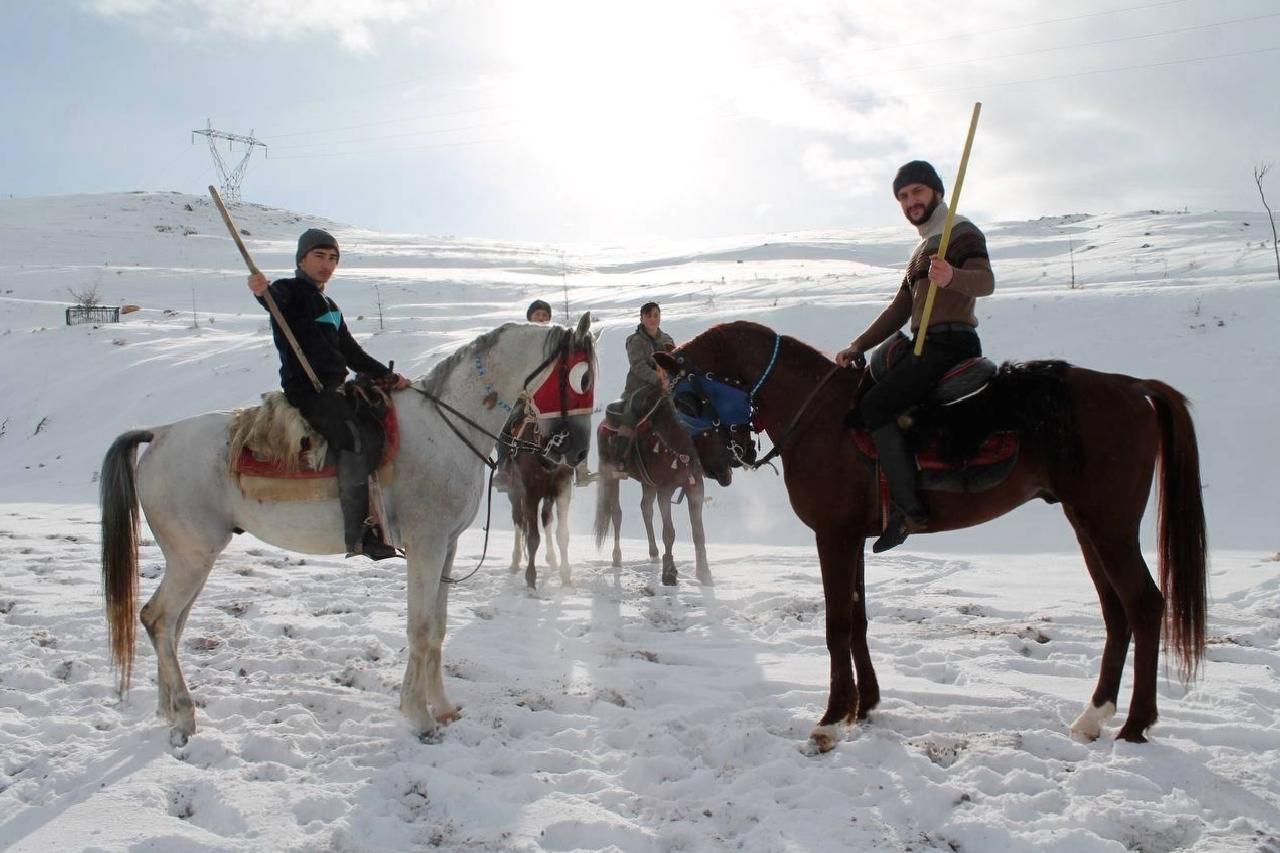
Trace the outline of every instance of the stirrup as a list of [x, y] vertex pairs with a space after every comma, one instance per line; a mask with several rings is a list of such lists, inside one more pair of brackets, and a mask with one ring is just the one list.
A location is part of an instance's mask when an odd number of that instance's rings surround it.
[[356, 544], [355, 548], [347, 553], [347, 558], [355, 556], [365, 556], [374, 561], [400, 556], [399, 552], [393, 547], [382, 541], [375, 526], [366, 526], [362, 539]]
[[913, 517], [894, 508], [890, 516], [888, 524], [884, 531], [872, 546], [873, 553], [882, 553], [900, 545], [907, 539], [910, 534], [920, 532], [926, 529], [928, 525], [927, 517]]

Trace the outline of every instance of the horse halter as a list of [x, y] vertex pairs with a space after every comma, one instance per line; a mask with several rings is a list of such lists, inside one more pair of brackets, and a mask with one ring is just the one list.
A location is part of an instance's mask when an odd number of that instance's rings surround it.
[[782, 337], [776, 334], [774, 347], [769, 363], [759, 378], [748, 391], [745, 383], [698, 369], [682, 356], [677, 356], [677, 363], [681, 366], [678, 379], [672, 390], [672, 400], [678, 417], [692, 436], [696, 437], [712, 430], [718, 431], [736, 467], [756, 467], [744, 456], [744, 449], [733, 435], [733, 429], [745, 427], [749, 432], [756, 432], [755, 419], [758, 410], [754, 399], [776, 365]]

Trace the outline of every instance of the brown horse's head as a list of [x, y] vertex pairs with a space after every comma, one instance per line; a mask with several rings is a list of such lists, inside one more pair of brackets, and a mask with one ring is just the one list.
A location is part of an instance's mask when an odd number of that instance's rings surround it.
[[672, 378], [672, 400], [681, 423], [692, 437], [704, 470], [723, 486], [730, 485], [734, 467], [752, 467], [756, 459], [756, 444], [753, 438], [755, 406], [752, 392], [759, 382], [759, 376], [753, 380], [742, 374], [743, 367], [725, 346], [716, 345], [729, 343], [719, 326], [672, 352], [655, 354], [655, 360]]

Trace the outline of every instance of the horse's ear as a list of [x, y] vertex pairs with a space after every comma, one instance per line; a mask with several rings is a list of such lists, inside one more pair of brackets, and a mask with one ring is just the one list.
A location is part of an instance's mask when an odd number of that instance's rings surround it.
[[574, 335], [577, 340], [584, 340], [590, 329], [591, 317], [589, 311], [583, 313], [577, 324]]
[[680, 368], [680, 364], [672, 353], [659, 351], [654, 353], [653, 357], [657, 365], [669, 373], [676, 373]]

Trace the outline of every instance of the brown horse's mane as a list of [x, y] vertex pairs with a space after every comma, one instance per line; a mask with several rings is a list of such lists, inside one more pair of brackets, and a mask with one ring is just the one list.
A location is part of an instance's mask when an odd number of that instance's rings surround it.
[[[792, 357], [798, 355], [807, 362], [812, 361], [814, 366], [828, 369], [834, 366], [833, 360], [815, 347], [794, 336], [780, 333], [765, 325], [753, 321], [739, 320], [715, 325], [697, 335], [680, 348], [686, 350], [691, 347], [700, 346], [708, 346], [715, 350], [732, 349], [732, 343], [729, 339], [735, 335], [746, 336], [757, 336], [765, 339], [770, 347], [775, 336], [781, 334], [783, 346], [789, 349], [788, 355]], [[756, 377], [741, 377], [748, 380]], [[851, 372], [851, 377], [857, 375]]]

